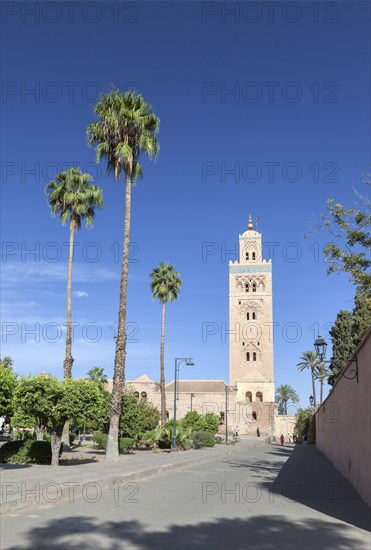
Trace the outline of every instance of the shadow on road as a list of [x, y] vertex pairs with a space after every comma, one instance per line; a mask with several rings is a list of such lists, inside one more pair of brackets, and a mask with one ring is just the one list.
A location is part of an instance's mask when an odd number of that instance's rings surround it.
[[236, 550], [288, 550], [299, 548], [303, 550], [313, 550], [313, 540], [320, 540], [322, 549], [354, 550], [355, 546], [350, 526], [338, 524], [334, 530], [334, 523], [310, 519], [304, 523], [289, 521], [284, 516], [256, 516], [245, 519], [221, 519], [216, 522], [201, 522], [195, 525], [171, 526], [164, 532], [146, 531], [144, 526], [138, 521], [100, 522], [91, 518], [75, 516], [60, 518], [51, 521], [44, 527], [32, 529], [24, 546], [12, 546], [7, 550], [36, 549], [66, 550], [67, 548], [116, 550], [120, 549], [157, 550], [163, 549], [180, 550], [215, 550], [229, 548]]
[[261, 478], [256, 483], [262, 488], [268, 491], [272, 502], [275, 497], [281, 497], [290, 502], [297, 502], [329, 516], [353, 525], [364, 530], [370, 531], [370, 510], [350, 483], [341, 475], [327, 458], [312, 444], [305, 448], [302, 444], [289, 448], [274, 446], [266, 453], [275, 457], [271, 460], [258, 460], [254, 457], [241, 459], [236, 458], [223, 462], [233, 468], [249, 468], [252, 477]]

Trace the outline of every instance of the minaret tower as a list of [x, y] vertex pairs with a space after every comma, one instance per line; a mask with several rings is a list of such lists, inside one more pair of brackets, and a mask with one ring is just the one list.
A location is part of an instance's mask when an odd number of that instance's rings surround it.
[[258, 425], [262, 434], [268, 435], [273, 434], [274, 416], [274, 384], [273, 339], [272, 288], [272, 262], [262, 258], [262, 245], [261, 234], [254, 229], [250, 214], [247, 229], [239, 238], [239, 261], [229, 262], [229, 355], [230, 385], [237, 385], [237, 393], [236, 400], [240, 406], [250, 404], [243, 409], [249, 412], [242, 415], [239, 421], [239, 429], [241, 434], [255, 434]]

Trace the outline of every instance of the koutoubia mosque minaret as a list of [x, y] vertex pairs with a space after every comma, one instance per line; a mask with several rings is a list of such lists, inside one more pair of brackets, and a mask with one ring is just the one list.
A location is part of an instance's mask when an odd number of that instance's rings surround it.
[[272, 281], [272, 262], [262, 258], [262, 235], [253, 228], [252, 218], [250, 214], [246, 231], [239, 236], [239, 261], [229, 262], [229, 363], [230, 385], [237, 386], [236, 402], [241, 412], [238, 421], [240, 434], [255, 434], [258, 426], [263, 436], [274, 434], [274, 414], [275, 410], [273, 340]]

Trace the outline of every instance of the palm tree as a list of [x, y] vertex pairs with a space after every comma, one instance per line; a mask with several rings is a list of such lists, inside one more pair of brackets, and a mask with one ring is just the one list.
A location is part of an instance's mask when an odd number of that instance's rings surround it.
[[302, 371], [306, 369], [310, 369], [311, 373], [312, 381], [312, 389], [314, 404], [314, 408], [316, 408], [316, 398], [315, 379], [315, 375], [316, 369], [320, 363], [320, 360], [316, 351], [311, 350], [303, 353], [300, 358], [301, 362], [297, 364], [298, 370]]
[[51, 209], [52, 217], [59, 213], [61, 223], [64, 224], [69, 220], [70, 231], [68, 264], [67, 283], [67, 313], [66, 342], [64, 366], [64, 378], [71, 378], [72, 367], [74, 360], [72, 356], [72, 316], [71, 309], [72, 275], [73, 251], [75, 232], [80, 229], [82, 220], [84, 219], [87, 227], [92, 227], [94, 219], [96, 207], [103, 208], [102, 188], [88, 183], [93, 179], [91, 175], [87, 173], [81, 173], [80, 169], [73, 167], [66, 171], [58, 173], [55, 179], [49, 182], [46, 187], [46, 192], [48, 196], [48, 203]]
[[160, 357], [160, 380], [161, 402], [161, 427], [167, 422], [166, 411], [165, 378], [164, 369], [164, 358], [165, 336], [165, 315], [166, 305], [168, 301], [173, 302], [178, 298], [182, 282], [179, 277], [180, 274], [176, 272], [174, 267], [167, 263], [163, 262], [151, 272], [151, 288], [154, 299], [158, 299], [162, 305], [161, 332]]
[[107, 160], [107, 171], [114, 174], [115, 180], [119, 181], [122, 171], [125, 177], [125, 202], [123, 248], [120, 288], [119, 310], [114, 367], [113, 384], [110, 413], [110, 425], [106, 451], [106, 460], [119, 460], [118, 440], [119, 430], [119, 422], [124, 381], [126, 353], [126, 323], [128, 268], [130, 237], [131, 203], [131, 195], [132, 185], [141, 178], [143, 174], [139, 159], [141, 153], [145, 153], [151, 158], [157, 158], [159, 146], [156, 136], [159, 130], [159, 120], [153, 112], [150, 104], [146, 103], [140, 93], [129, 91], [122, 95], [118, 89], [114, 89], [108, 94], [102, 96], [93, 109], [99, 120], [87, 126], [88, 145], [96, 147], [98, 163], [102, 158]]
[[319, 379], [320, 383], [320, 405], [322, 404], [323, 400], [323, 388], [325, 380], [328, 375], [328, 371], [323, 363], [319, 363], [316, 368], [315, 371], [314, 375], [316, 379]]
[[281, 414], [287, 415], [287, 405], [288, 401], [295, 403], [299, 403], [299, 398], [295, 390], [290, 385], [284, 384], [276, 389], [275, 399], [278, 404], [279, 412]]
[[101, 390], [104, 390], [107, 383], [107, 377], [104, 373], [104, 368], [93, 366], [87, 373], [88, 376], [90, 380], [95, 381]]

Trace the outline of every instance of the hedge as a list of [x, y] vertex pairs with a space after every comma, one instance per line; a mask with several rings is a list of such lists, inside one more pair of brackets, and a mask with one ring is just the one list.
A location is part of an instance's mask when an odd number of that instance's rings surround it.
[[51, 464], [51, 447], [50, 442], [45, 441], [25, 440], [11, 441], [4, 444], [0, 449], [0, 463], [19, 464], [35, 463], [38, 464]]

